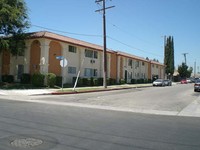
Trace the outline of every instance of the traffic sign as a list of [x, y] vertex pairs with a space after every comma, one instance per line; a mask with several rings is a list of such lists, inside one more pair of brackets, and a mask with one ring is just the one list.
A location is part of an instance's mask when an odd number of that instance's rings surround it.
[[56, 56], [56, 59], [61, 60], [65, 57], [62, 56]]
[[61, 67], [66, 67], [68, 63], [66, 58], [65, 58], [61, 60], [60, 59], [60, 63]]

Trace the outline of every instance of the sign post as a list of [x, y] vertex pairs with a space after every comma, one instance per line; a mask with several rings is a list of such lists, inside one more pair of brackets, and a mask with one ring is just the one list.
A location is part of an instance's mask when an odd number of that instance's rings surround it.
[[62, 90], [63, 92], [63, 88], [64, 76], [64, 69], [67, 65], [67, 63], [68, 63], [66, 58], [63, 56], [57, 56], [56, 59], [60, 60], [60, 65], [62, 68]]

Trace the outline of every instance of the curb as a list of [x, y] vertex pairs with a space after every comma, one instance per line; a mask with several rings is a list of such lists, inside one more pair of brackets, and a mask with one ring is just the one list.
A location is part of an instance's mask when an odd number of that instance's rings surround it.
[[152, 85], [148, 85], [150, 86], [146, 86], [132, 87], [126, 87], [120, 88], [106, 89], [94, 90], [82, 91], [78, 91], [64, 92], [53, 92], [49, 94], [51, 95], [57, 95], [72, 94], [77, 94], [86, 93], [101, 92], [108, 91], [121, 90], [130, 89], [141, 88], [152, 87]]

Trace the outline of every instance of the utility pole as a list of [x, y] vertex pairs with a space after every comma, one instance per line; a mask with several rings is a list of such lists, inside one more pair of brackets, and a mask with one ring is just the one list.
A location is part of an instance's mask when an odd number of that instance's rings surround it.
[[195, 59], [194, 66], [194, 79], [196, 76], [196, 61]]
[[112, 8], [115, 6], [106, 7], [105, 4], [105, 0], [97, 0], [94, 2], [98, 3], [102, 2], [103, 4], [103, 8], [95, 11], [96, 12], [104, 11], [103, 12], [103, 41], [104, 45], [103, 54], [103, 58], [104, 62], [103, 60], [104, 65], [102, 66], [104, 66], [103, 79], [103, 84], [104, 88], [107, 88], [107, 60], [106, 45], [106, 14], [105, 16], [106, 12], [105, 10], [108, 9]]
[[186, 66], [187, 64], [186, 55], [189, 53], [183, 53], [185, 61]]

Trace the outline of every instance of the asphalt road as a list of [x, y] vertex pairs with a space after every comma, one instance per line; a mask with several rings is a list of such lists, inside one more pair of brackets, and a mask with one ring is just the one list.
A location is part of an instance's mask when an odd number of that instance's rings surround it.
[[[3, 96], [0, 99], [0, 149], [5, 150], [53, 150], [200, 150], [200, 119], [195, 117], [168, 116], [144, 114], [137, 113], [106, 110], [83, 107], [72, 107], [61, 104], [68, 103], [84, 104], [107, 106], [108, 104], [114, 107], [133, 107], [147, 109], [147, 108], [172, 111], [180, 111], [199, 97], [199, 93], [194, 93], [191, 85], [179, 85], [170, 87], [160, 87], [140, 89], [135, 89], [107, 92], [91, 93], [74, 95], [52, 96], [38, 96], [24, 97], [23, 101], [6, 100]], [[55, 105], [47, 103], [56, 101], [61, 102]], [[39, 101], [37, 103], [29, 102], [34, 100]], [[23, 97], [12, 97], [15, 99], [20, 99]], [[38, 103], [40, 100], [43, 103]]]
[[175, 86], [165, 87], [159, 87], [141, 88], [112, 91], [105, 92], [89, 93], [80, 94], [64, 95], [60, 95], [34, 96], [30, 97], [29, 96], [30, 100], [34, 100], [52, 102], [56, 102], [60, 105], [65, 104], [70, 104], [74, 105], [79, 104], [79, 106], [83, 106], [87, 105], [90, 107], [94, 106], [98, 106], [98, 108], [113, 109], [127, 111], [137, 112], [141, 112], [155, 114], [178, 115], [182, 113], [186, 107], [195, 101], [199, 102], [200, 92], [193, 92], [193, 84], [182, 85], [180, 84]]
[[200, 125], [200, 119], [189, 117], [166, 116], [156, 115], [149, 115], [125, 112], [109, 111], [94, 109], [71, 107], [52, 105], [33, 103], [8, 101], [0, 100], [0, 149], [5, 150], [24, 150], [28, 149], [35, 150], [109, 150], [200, 150]]

